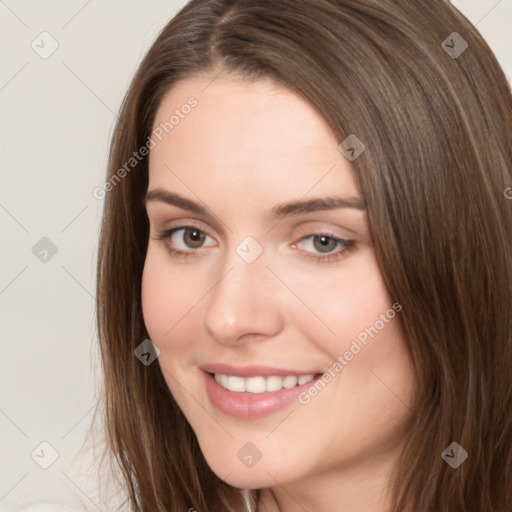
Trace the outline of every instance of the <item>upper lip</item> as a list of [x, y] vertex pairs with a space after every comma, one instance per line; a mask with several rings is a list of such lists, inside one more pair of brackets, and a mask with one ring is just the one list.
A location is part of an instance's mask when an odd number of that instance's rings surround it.
[[285, 369], [276, 367], [255, 365], [245, 366], [233, 366], [222, 363], [212, 363], [199, 366], [202, 370], [208, 373], [218, 374], [248, 378], [250, 377], [261, 376], [267, 377], [272, 376], [280, 376], [284, 377], [289, 376], [297, 376], [321, 373], [316, 371], [307, 370]]

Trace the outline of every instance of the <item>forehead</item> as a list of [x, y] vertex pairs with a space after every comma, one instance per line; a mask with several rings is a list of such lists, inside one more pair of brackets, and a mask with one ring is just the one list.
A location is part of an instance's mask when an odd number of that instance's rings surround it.
[[338, 149], [339, 142], [323, 119], [308, 103], [291, 91], [269, 80], [250, 82], [229, 76], [215, 78], [206, 76], [185, 79], [173, 87], [164, 98], [156, 114], [153, 133], [160, 128], [161, 140], [153, 137], [156, 145], [150, 152], [149, 188], [160, 187], [185, 191], [187, 187], [201, 197], [199, 191], [208, 197], [215, 191], [224, 195], [274, 199], [275, 203], [285, 199], [298, 199], [307, 194], [334, 193], [357, 197], [358, 193], [350, 163]]

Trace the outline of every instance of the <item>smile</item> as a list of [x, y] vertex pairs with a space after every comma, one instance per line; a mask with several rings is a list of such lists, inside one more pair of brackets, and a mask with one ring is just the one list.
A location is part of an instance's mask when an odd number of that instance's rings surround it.
[[[214, 373], [210, 367], [208, 372], [203, 368], [202, 373], [207, 395], [212, 406], [223, 413], [235, 417], [249, 419], [257, 419], [277, 412], [296, 403], [298, 395], [303, 392], [321, 378], [322, 373], [315, 373], [288, 375], [283, 370], [281, 375], [271, 375], [276, 371], [269, 368], [261, 370], [252, 369], [238, 370], [231, 367], [231, 371], [227, 368], [217, 368]], [[234, 375], [230, 373], [248, 373], [248, 376]], [[257, 375], [261, 372], [268, 375]]]
[[215, 373], [214, 376], [216, 382], [223, 388], [233, 392], [261, 394], [262, 393], [279, 391], [283, 389], [289, 389], [306, 384], [314, 379], [315, 374], [309, 374], [298, 376], [293, 375], [281, 377], [282, 376], [257, 376], [246, 378]]

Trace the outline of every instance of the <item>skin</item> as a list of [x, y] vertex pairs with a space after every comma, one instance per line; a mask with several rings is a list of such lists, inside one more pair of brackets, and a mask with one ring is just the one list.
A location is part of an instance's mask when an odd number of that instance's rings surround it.
[[[196, 214], [162, 202], [147, 202], [150, 236], [142, 283], [143, 316], [148, 333], [161, 352], [158, 361], [171, 391], [194, 431], [210, 468], [222, 479], [236, 488], [264, 489], [258, 510], [294, 512], [301, 509], [328, 512], [384, 511], [389, 509], [387, 485], [403, 439], [403, 427], [410, 415], [413, 387], [413, 372], [397, 313], [307, 406], [295, 401], [289, 406], [260, 419], [235, 418], [218, 410], [209, 400], [199, 366], [211, 361], [243, 366], [254, 364], [304, 370], [304, 374], [327, 370], [365, 328], [373, 325], [394, 303], [387, 290], [373, 250], [365, 210], [345, 208], [295, 215], [276, 221], [267, 215], [274, 205], [290, 201], [332, 195], [360, 198], [350, 161], [338, 150], [339, 142], [319, 115], [303, 99], [269, 80], [250, 83], [228, 75], [187, 78], [168, 92], [157, 113], [154, 127], [164, 122], [193, 95], [199, 104], [150, 151], [149, 190], [162, 187], [208, 207], [211, 215]], [[353, 250], [343, 253], [343, 246], [332, 244], [329, 252], [339, 257], [331, 261], [314, 261], [310, 256], [325, 255], [313, 234], [327, 234], [356, 242]], [[191, 222], [208, 235], [198, 250], [184, 230], [165, 240], [156, 240], [157, 233], [166, 228], [186, 226]], [[252, 235], [264, 252], [250, 265], [236, 253], [237, 244]], [[236, 456], [247, 442], [254, 443], [263, 457], [249, 469]], [[185, 259], [169, 253], [169, 247], [194, 253]]]

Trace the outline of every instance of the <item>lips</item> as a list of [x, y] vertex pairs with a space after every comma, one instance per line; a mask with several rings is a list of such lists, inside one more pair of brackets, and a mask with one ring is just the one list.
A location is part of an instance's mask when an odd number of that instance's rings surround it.
[[231, 416], [254, 419], [269, 415], [290, 405], [297, 399], [298, 395], [321, 378], [322, 373], [309, 370], [284, 369], [280, 368], [260, 366], [236, 367], [218, 363], [200, 366], [203, 372], [207, 394], [212, 404], [221, 411]]
[[241, 377], [246, 378], [262, 376], [264, 377], [277, 376], [281, 377], [294, 376], [298, 377], [310, 374], [324, 373], [320, 370], [316, 370], [306, 369], [302, 370], [292, 369], [286, 369], [270, 366], [255, 365], [247, 366], [233, 366], [222, 363], [213, 363], [200, 366], [201, 370], [207, 373]]

